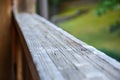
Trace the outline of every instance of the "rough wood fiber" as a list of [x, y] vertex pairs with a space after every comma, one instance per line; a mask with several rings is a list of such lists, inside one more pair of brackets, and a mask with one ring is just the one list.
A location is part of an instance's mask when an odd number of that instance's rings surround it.
[[19, 26], [18, 31], [20, 30], [21, 31], [26, 42], [31, 56], [36, 67], [38, 73], [41, 80], [120, 80], [120, 63], [113, 59], [109, 57], [103, 53], [90, 46], [79, 40], [75, 38], [71, 35], [59, 28], [49, 22], [43, 18], [35, 14], [20, 13], [22, 14], [15, 13], [15, 17]]

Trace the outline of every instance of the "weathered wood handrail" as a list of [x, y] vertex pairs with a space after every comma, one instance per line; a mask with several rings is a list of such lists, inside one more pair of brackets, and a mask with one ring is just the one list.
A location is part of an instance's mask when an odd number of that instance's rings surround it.
[[61, 29], [57, 27], [48, 21], [41, 17], [36, 14], [23, 13], [19, 13], [15, 12], [14, 15], [16, 26], [14, 27], [18, 30], [16, 32], [19, 34], [20, 42], [22, 45], [23, 52], [22, 55], [22, 61], [23, 69], [22, 67], [23, 78], [26, 80], [73, 80], [120, 80], [120, 63], [101, 52], [96, 49], [77, 39], [68, 33]]

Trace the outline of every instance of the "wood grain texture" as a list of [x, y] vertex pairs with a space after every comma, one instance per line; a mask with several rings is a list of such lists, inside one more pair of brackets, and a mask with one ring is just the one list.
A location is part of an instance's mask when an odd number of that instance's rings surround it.
[[11, 72], [12, 67], [11, 69], [12, 62], [11, 57], [11, 0], [0, 0], [0, 80], [11, 80], [11, 75], [12, 77]]
[[29, 51], [38, 73], [41, 80], [120, 80], [120, 63], [101, 52], [81, 41], [77, 39], [68, 33], [57, 27], [49, 22], [43, 18], [35, 14], [19, 13], [15, 13], [15, 17], [17, 22], [19, 26], [19, 30], [21, 31], [27, 45]]

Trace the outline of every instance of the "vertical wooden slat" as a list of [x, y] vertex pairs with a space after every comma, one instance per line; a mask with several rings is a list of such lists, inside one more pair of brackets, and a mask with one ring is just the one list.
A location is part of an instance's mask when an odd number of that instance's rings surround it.
[[23, 72], [22, 74], [23, 70], [22, 65], [23, 65], [22, 54], [23, 53], [21, 45], [19, 40], [21, 39], [18, 39], [17, 48], [17, 80], [23, 80]]

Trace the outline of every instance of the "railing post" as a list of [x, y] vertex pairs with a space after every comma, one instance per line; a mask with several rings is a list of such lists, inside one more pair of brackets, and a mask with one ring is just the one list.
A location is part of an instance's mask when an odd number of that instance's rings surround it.
[[12, 73], [11, 69], [12, 67], [11, 63], [12, 65], [11, 56], [11, 8], [12, 10], [11, 6], [12, 8], [11, 4], [11, 0], [0, 0], [0, 80], [12, 80], [11, 77], [12, 79], [11, 75], [12, 77]]
[[48, 19], [49, 18], [48, 9], [48, 0], [37, 0], [37, 13], [44, 17], [44, 18]]
[[18, 12], [22, 12], [35, 13], [35, 0], [15, 0], [14, 2], [15, 6], [14, 4], [15, 8], [18, 8], [15, 10], [18, 10]]

